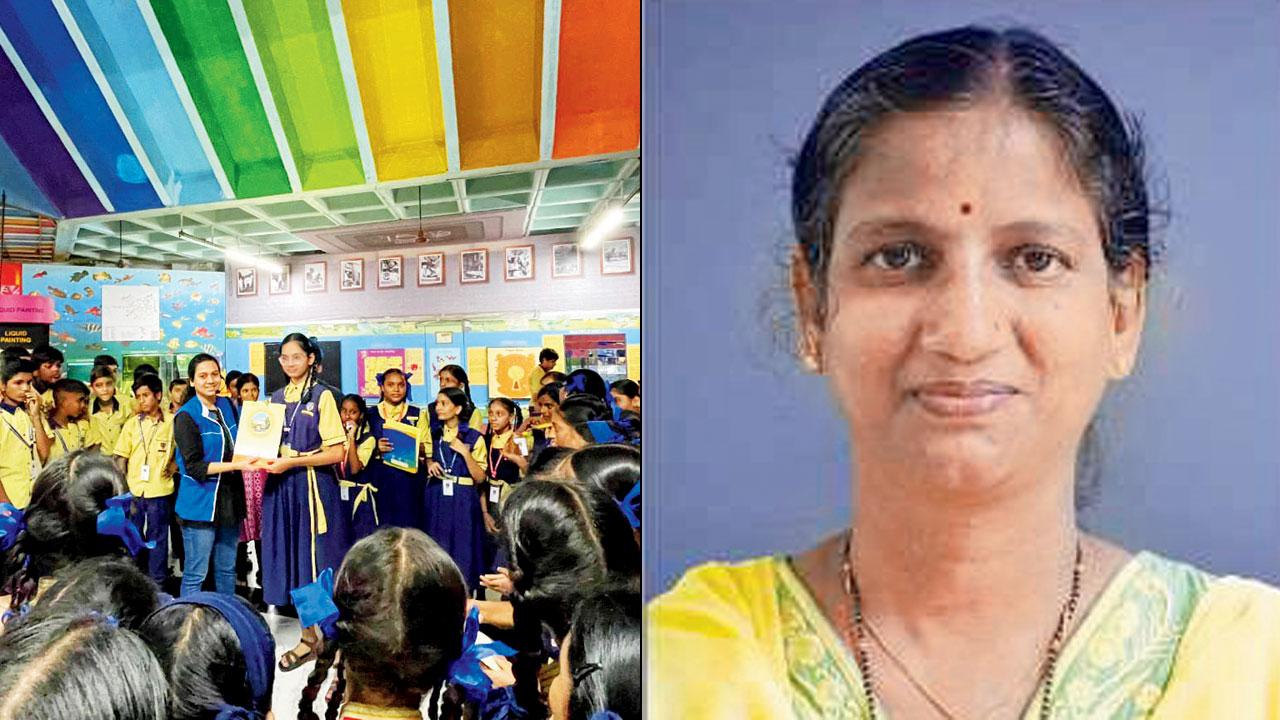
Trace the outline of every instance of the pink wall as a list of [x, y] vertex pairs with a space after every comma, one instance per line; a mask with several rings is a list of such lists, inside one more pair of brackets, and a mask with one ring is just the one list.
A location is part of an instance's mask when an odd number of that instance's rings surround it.
[[[404, 287], [396, 289], [377, 289], [377, 258], [396, 255], [401, 252], [366, 253], [357, 255], [322, 255], [292, 261], [289, 295], [269, 295], [268, 272], [258, 270], [257, 296], [236, 297], [236, 267], [227, 270], [227, 325], [427, 316], [459, 316], [493, 313], [541, 311], [545, 312], [638, 309], [640, 305], [640, 242], [635, 228], [616, 237], [632, 236], [633, 274], [601, 276], [600, 250], [582, 251], [582, 277], [573, 278], [552, 278], [552, 245], [575, 241], [575, 235], [548, 235], [518, 240], [505, 240], [471, 245], [411, 246], [404, 248]], [[503, 277], [503, 247], [533, 244], [535, 273], [533, 280], [507, 282]], [[489, 282], [463, 285], [459, 281], [460, 251], [483, 247], [489, 250]], [[444, 252], [446, 257], [445, 285], [417, 287], [417, 254], [425, 252]], [[339, 291], [339, 260], [359, 257], [364, 259], [364, 289], [360, 291]], [[327, 290], [322, 293], [303, 293], [303, 264], [322, 260], [327, 263]]]

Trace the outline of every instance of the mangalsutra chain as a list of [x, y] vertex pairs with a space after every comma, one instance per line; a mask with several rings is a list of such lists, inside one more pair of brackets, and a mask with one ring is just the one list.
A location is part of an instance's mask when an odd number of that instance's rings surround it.
[[[845, 538], [842, 564], [843, 586], [850, 610], [844, 618], [846, 641], [853, 651], [861, 678], [863, 691], [871, 720], [877, 720], [878, 715], [872, 670], [866, 644], [869, 626], [863, 613], [862, 598], [852, 564], [852, 529]], [[1082, 579], [1083, 552], [1081, 543], [1077, 539], [1070, 591], [1059, 615], [1055, 630], [1045, 654], [1040, 677], [1040, 720], [1050, 720], [1056, 671], [1062, 645], [1079, 605]], [[899, 662], [899, 667], [925, 699], [945, 716], [954, 717], [948, 710], [911, 675], [907, 668]]]

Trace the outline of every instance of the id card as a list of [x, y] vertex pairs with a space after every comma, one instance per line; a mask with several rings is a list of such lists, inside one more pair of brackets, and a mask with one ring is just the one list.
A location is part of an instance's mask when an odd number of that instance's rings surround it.
[[491, 485], [489, 493], [489, 503], [495, 504], [500, 502], [501, 492], [501, 487], [497, 485]]
[[151, 477], [151, 468], [149, 464], [143, 464], [140, 469], [140, 477], [141, 481], [145, 483], [149, 481]]
[[350, 488], [347, 486], [340, 486], [340, 497], [342, 501], [350, 501]]
[[446, 476], [443, 480], [442, 484], [443, 496], [448, 497], [452, 497], [454, 494], [454, 486], [456, 481], [451, 477]]
[[33, 482], [40, 473], [40, 469], [41, 470], [39, 462], [33, 459], [30, 464], [30, 475]]

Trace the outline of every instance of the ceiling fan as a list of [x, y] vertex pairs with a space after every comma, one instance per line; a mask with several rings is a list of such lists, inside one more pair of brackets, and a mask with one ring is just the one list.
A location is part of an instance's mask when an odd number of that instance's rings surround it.
[[431, 239], [435, 239], [433, 232], [425, 232], [422, 226], [422, 215], [421, 186], [417, 187], [418, 203], [418, 228], [416, 234], [401, 232], [388, 236], [388, 242], [395, 244], [404, 244], [408, 241], [416, 243], [425, 244]]

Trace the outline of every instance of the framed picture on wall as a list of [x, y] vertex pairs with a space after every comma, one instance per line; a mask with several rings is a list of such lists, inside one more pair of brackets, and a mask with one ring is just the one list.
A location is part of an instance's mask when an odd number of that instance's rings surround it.
[[632, 238], [624, 238], [613, 240], [606, 240], [601, 245], [601, 275], [607, 275], [628, 274], [634, 272], [634, 267], [632, 255]]
[[579, 247], [575, 242], [552, 245], [552, 276], [556, 278], [569, 277], [580, 277], [582, 273], [581, 254]]
[[534, 276], [534, 247], [530, 245], [506, 247], [504, 253], [505, 260], [504, 267], [504, 277], [506, 281], [532, 280]]
[[429, 253], [418, 255], [418, 286], [444, 285], [445, 280], [445, 258], [444, 253]]
[[357, 259], [346, 259], [340, 261], [340, 290], [345, 291], [361, 290], [363, 287], [363, 259], [355, 258]]
[[478, 283], [487, 282], [487, 263], [488, 251], [483, 249], [461, 251], [460, 274], [460, 283]]
[[238, 268], [236, 272], [236, 297], [257, 296], [257, 270], [254, 268]]
[[304, 292], [309, 293], [321, 293], [326, 291], [327, 287], [327, 264], [322, 261], [320, 262], [312, 262], [304, 264]]
[[382, 257], [378, 259], [378, 288], [398, 288], [403, 287], [403, 256], [391, 256], [389, 257]]
[[285, 295], [290, 294], [291, 267], [285, 266], [282, 272], [271, 272], [269, 279], [269, 293], [272, 295]]

